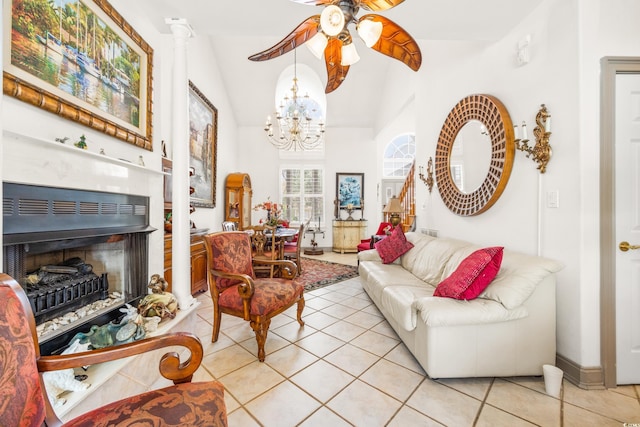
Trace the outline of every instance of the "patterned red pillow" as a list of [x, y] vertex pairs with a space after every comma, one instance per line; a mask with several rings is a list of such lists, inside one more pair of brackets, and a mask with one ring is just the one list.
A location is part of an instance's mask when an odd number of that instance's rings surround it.
[[409, 250], [415, 246], [412, 243], [406, 240], [401, 224], [399, 224], [388, 237], [377, 242], [374, 246], [377, 250], [384, 264], [392, 263], [394, 261]]
[[499, 271], [503, 255], [503, 247], [490, 247], [475, 251], [462, 261], [455, 271], [438, 285], [433, 295], [463, 300], [468, 300], [475, 299], [491, 282], [495, 277]]

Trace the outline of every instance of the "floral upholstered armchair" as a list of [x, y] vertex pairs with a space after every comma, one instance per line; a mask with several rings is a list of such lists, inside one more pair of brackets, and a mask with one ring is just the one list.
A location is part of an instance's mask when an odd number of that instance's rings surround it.
[[375, 242], [387, 235], [392, 231], [393, 227], [391, 223], [387, 222], [381, 222], [378, 229], [375, 234], [370, 237], [372, 238], [360, 240], [362, 241], [357, 247], [357, 252], [360, 252], [364, 250], [373, 249]]
[[[203, 356], [203, 348], [198, 338], [189, 333], [176, 333], [161, 335], [122, 345], [60, 356], [40, 356], [35, 326], [35, 320], [27, 297], [21, 286], [8, 275], [0, 273], [0, 371], [0, 424], [4, 427], [54, 427], [63, 426], [92, 427], [134, 425], [193, 426], [227, 426], [227, 419], [223, 385], [216, 381], [191, 383], [191, 378], [199, 366]], [[159, 364], [161, 374], [174, 382], [173, 386], [150, 391], [114, 402], [84, 414], [64, 424], [58, 419], [46, 394], [41, 373], [101, 363], [155, 350], [170, 346], [172, 351], [162, 357]], [[192, 353], [186, 361], [181, 363], [175, 349], [177, 345], [187, 349]]]
[[[208, 280], [213, 303], [213, 325], [212, 342], [216, 342], [219, 336], [222, 313], [242, 318], [249, 322], [256, 336], [258, 348], [258, 358], [262, 363], [265, 359], [265, 344], [271, 319], [297, 303], [297, 320], [300, 326], [305, 326], [301, 316], [305, 305], [304, 294], [304, 286], [293, 281], [297, 272], [296, 264], [288, 260], [254, 260], [248, 233], [241, 231], [212, 233], [204, 236], [208, 263]], [[266, 265], [278, 266], [282, 277], [274, 278], [273, 274], [265, 278], [256, 278], [254, 271], [254, 262]]]

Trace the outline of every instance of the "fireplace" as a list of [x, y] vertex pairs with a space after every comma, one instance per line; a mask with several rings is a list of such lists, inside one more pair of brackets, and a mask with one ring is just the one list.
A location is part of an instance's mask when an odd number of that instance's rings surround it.
[[27, 292], [38, 326], [70, 312], [117, 295], [121, 298], [105, 308], [99, 309], [77, 322], [40, 338], [41, 354], [51, 354], [60, 351], [77, 332], [88, 332], [92, 324], [104, 324], [121, 316], [120, 308], [126, 303], [136, 306], [139, 299], [147, 293], [148, 269], [148, 234], [155, 229], [149, 226], [149, 198], [143, 196], [3, 182], [3, 261], [6, 272], [20, 282]]

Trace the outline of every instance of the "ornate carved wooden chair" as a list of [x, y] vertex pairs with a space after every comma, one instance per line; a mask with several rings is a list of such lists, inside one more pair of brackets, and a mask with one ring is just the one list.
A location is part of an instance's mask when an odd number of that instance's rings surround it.
[[284, 258], [296, 262], [298, 275], [302, 273], [303, 269], [302, 268], [301, 253], [301, 249], [304, 233], [305, 226], [304, 223], [300, 225], [298, 233], [296, 237], [295, 241], [289, 242], [284, 242]]
[[[258, 347], [258, 359], [262, 362], [265, 358], [264, 348], [271, 319], [297, 303], [297, 320], [300, 326], [304, 325], [301, 316], [305, 305], [303, 285], [297, 284], [292, 280], [296, 277], [297, 266], [290, 260], [265, 260], [257, 261], [252, 258], [249, 236], [243, 232], [218, 232], [203, 236], [207, 250], [209, 287], [213, 302], [214, 309], [212, 342], [216, 342], [219, 335], [222, 312], [249, 321], [256, 336]], [[253, 268], [254, 263], [264, 263], [272, 265], [280, 265], [283, 278], [256, 278]]]
[[236, 222], [232, 221], [223, 221], [222, 224], [222, 230], [225, 231], [237, 231], [238, 229], [238, 225]]
[[[274, 260], [278, 259], [280, 247], [275, 233], [276, 227], [274, 226], [262, 225], [249, 226], [248, 229], [252, 231], [251, 235], [252, 253], [253, 258], [258, 261], [270, 260]], [[267, 265], [260, 263], [254, 267], [255, 272], [261, 275], [264, 274], [271, 276], [273, 276], [275, 269], [276, 269], [274, 265]]]
[[[113, 347], [60, 356], [40, 356], [36, 335], [35, 322], [27, 296], [21, 286], [8, 275], [0, 273], [0, 350], [0, 424], [5, 427], [78, 426], [154, 425], [173, 426], [227, 426], [223, 386], [217, 381], [194, 383], [189, 382], [202, 361], [203, 351], [200, 341], [193, 335], [186, 333], [167, 334]], [[120, 400], [94, 410], [64, 424], [57, 417], [45, 392], [45, 387], [40, 373], [95, 364], [122, 358], [169, 346], [174, 350], [164, 355], [160, 361], [160, 371], [163, 376], [174, 381], [175, 385]], [[181, 363], [174, 346], [186, 347], [191, 353], [189, 359]]]

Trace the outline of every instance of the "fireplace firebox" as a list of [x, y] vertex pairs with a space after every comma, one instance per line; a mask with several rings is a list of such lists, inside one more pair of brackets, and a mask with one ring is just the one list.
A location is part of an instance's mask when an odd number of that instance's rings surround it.
[[84, 318], [70, 327], [62, 328], [61, 332], [43, 336], [40, 340], [41, 354], [52, 354], [61, 351], [77, 332], [88, 332], [93, 324], [104, 324], [121, 316], [120, 308], [126, 303], [136, 306], [138, 300], [147, 293], [148, 270], [148, 234], [156, 229], [149, 226], [149, 198], [142, 196], [3, 182], [3, 261], [6, 272], [17, 280], [25, 288], [35, 316], [37, 325], [102, 299], [114, 292], [122, 296], [122, 302]]

